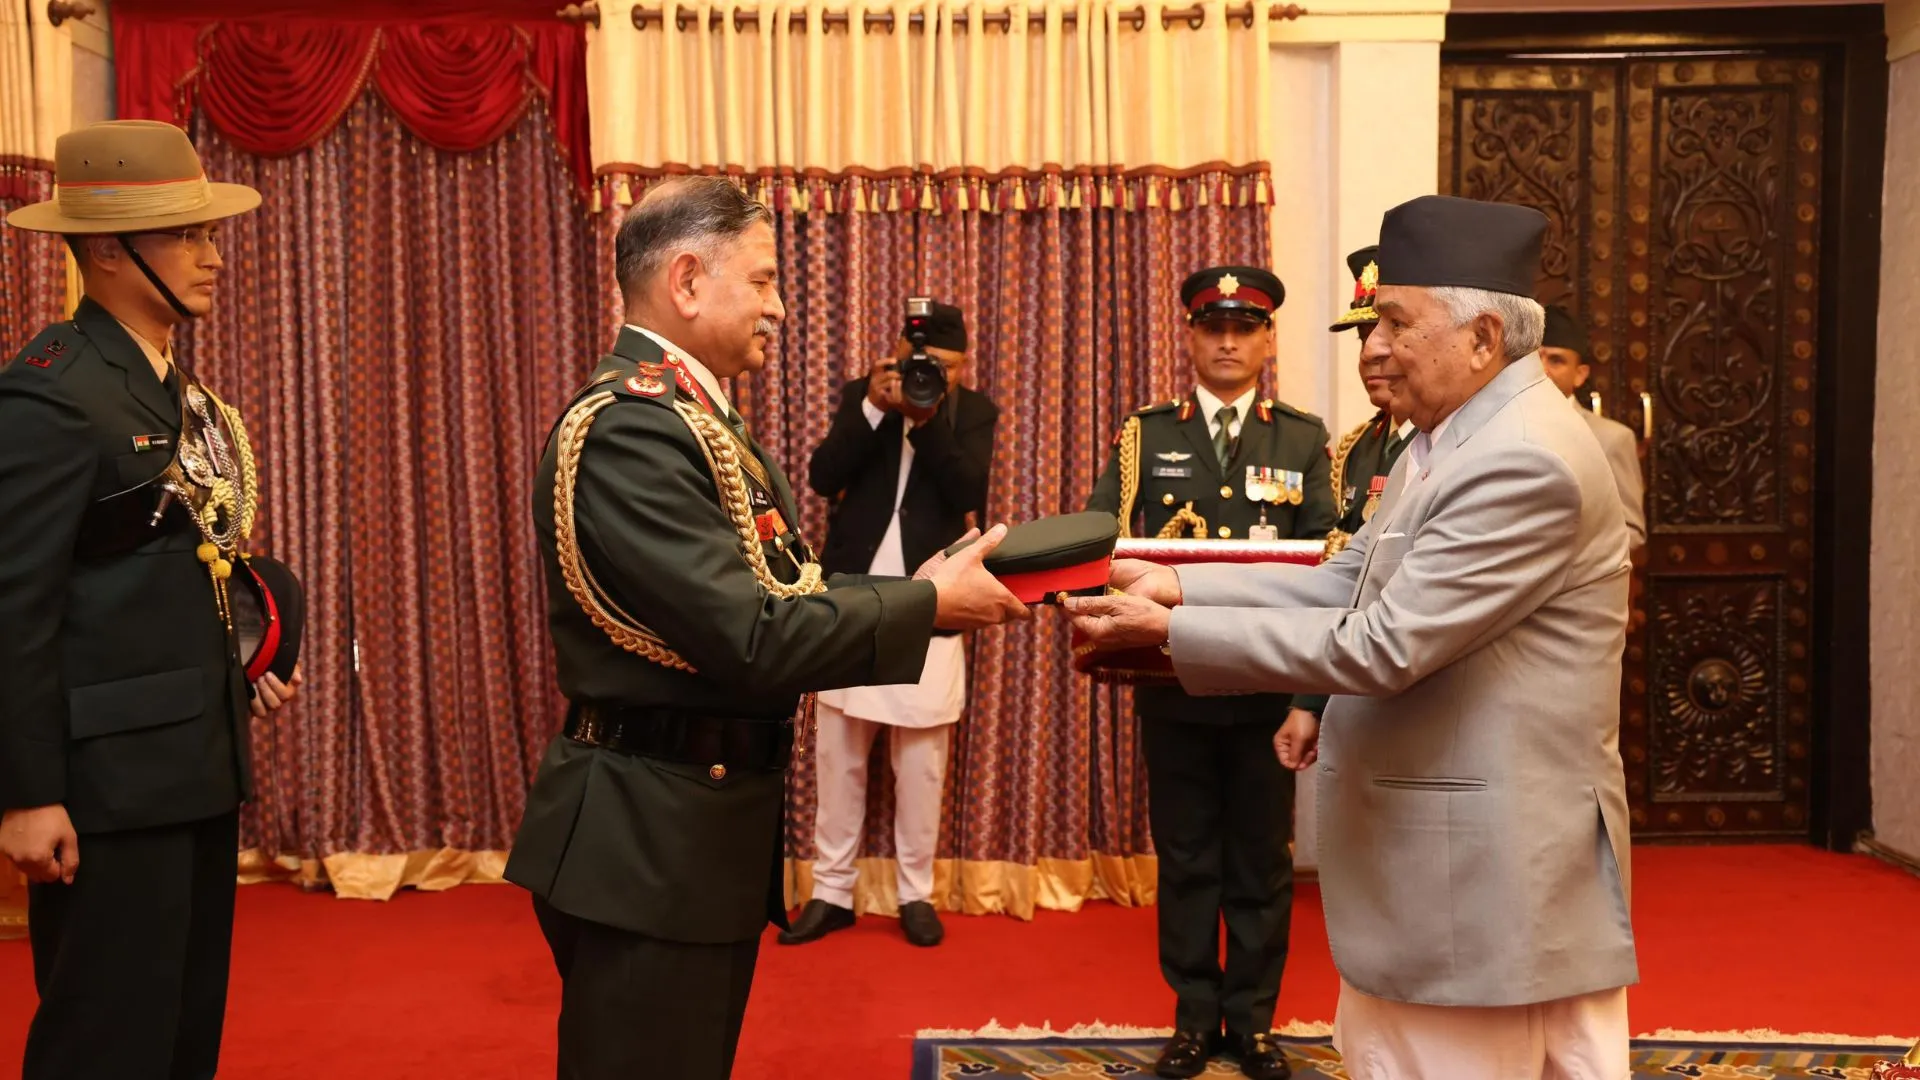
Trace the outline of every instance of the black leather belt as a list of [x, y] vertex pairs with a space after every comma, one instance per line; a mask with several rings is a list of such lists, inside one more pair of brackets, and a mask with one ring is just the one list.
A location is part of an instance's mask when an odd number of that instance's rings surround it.
[[565, 736], [583, 744], [627, 754], [689, 764], [753, 770], [784, 770], [790, 762], [793, 743], [793, 725], [789, 717], [740, 718], [709, 715], [659, 708], [575, 704], [570, 708]]

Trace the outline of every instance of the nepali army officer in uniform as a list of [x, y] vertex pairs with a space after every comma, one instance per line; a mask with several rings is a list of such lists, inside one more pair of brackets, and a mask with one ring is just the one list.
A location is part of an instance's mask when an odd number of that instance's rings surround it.
[[238, 806], [248, 792], [248, 722], [291, 699], [299, 675], [263, 675], [250, 691], [234, 631], [240, 563], [257, 504], [254, 462], [239, 415], [174, 361], [174, 329], [209, 313], [221, 269], [216, 222], [256, 208], [261, 198], [251, 187], [209, 182], [184, 131], [165, 123], [122, 121], [91, 125], [58, 138], [55, 199], [15, 210], [10, 226], [65, 235], [86, 289], [73, 318], [48, 327], [0, 372], [0, 822], [0, 849], [29, 877], [29, 926], [39, 1004], [26, 1039], [24, 1077], [69, 1080], [213, 1077], [217, 1068], [226, 999], [236, 873]]
[[795, 748], [794, 716], [808, 690], [917, 682], [934, 629], [966, 631], [1027, 615], [1026, 608], [980, 564], [1005, 531], [998, 527], [951, 560], [935, 555], [914, 579], [823, 579], [802, 539], [790, 484], [730, 405], [723, 381], [759, 371], [783, 314], [770, 213], [724, 177], [702, 177], [660, 184], [626, 215], [616, 235], [616, 270], [628, 324], [559, 423], [536, 474], [534, 515], [548, 587], [550, 628], [570, 715], [540, 765], [505, 875], [535, 894], [534, 910], [562, 978], [558, 1075], [564, 1080], [722, 1080], [730, 1074], [764, 925], [786, 923], [781, 876], [785, 772]]
[[[1329, 328], [1335, 334], [1353, 328], [1357, 334], [1359, 374], [1377, 414], [1344, 435], [1333, 451], [1331, 485], [1339, 522], [1327, 538], [1326, 557], [1338, 554], [1377, 510], [1392, 468], [1417, 431], [1410, 420], [1393, 414], [1391, 384], [1383, 373], [1380, 361], [1369, 361], [1365, 353], [1366, 341], [1379, 320], [1374, 304], [1378, 285], [1377, 244], [1351, 252], [1346, 261], [1355, 278], [1355, 293], [1348, 309]], [[1296, 695], [1293, 706], [1321, 718], [1328, 699], [1326, 695]]]
[[[1291, 1074], [1284, 1055], [1268, 1036], [1287, 952], [1294, 870], [1289, 845], [1294, 795], [1293, 775], [1279, 766], [1268, 744], [1288, 712], [1288, 695], [1195, 698], [1172, 686], [1140, 686], [1134, 692], [1150, 785], [1150, 824], [1159, 862], [1159, 950], [1163, 974], [1177, 997], [1174, 1034], [1155, 1063], [1158, 1076], [1196, 1077], [1220, 1051], [1239, 1056], [1243, 1073], [1258, 1080], [1283, 1080]], [[1324, 540], [1334, 523], [1326, 428], [1319, 418], [1256, 395], [1258, 378], [1273, 356], [1271, 317], [1284, 298], [1283, 283], [1266, 270], [1228, 265], [1189, 276], [1181, 290], [1196, 386], [1184, 398], [1138, 411], [1128, 418], [1086, 508], [1116, 513], [1124, 535]], [[1220, 966], [1219, 926], [1224, 916], [1228, 935], [1226, 965]]]
[[1349, 308], [1329, 327], [1333, 333], [1356, 330], [1360, 373], [1370, 403], [1379, 411], [1372, 418], [1345, 434], [1334, 449], [1331, 482], [1339, 522], [1329, 538], [1328, 555], [1336, 554], [1376, 511], [1391, 469], [1416, 432], [1410, 420], [1394, 415], [1391, 406], [1391, 384], [1376, 362], [1370, 363], [1364, 355], [1364, 345], [1379, 319], [1373, 306], [1377, 288], [1377, 244], [1354, 251], [1346, 259], [1355, 279], [1355, 294]]

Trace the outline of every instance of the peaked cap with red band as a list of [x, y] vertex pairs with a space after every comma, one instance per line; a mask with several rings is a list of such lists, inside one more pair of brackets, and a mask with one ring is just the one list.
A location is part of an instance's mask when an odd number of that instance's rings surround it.
[[231, 589], [234, 628], [250, 684], [271, 671], [284, 682], [290, 680], [299, 657], [304, 631], [306, 605], [303, 586], [288, 566], [265, 556], [251, 556], [242, 561], [232, 580], [238, 586]]
[[1248, 266], [1222, 266], [1205, 269], [1189, 276], [1181, 287], [1180, 296], [1189, 323], [1216, 318], [1232, 318], [1268, 325], [1274, 312], [1284, 302], [1285, 290], [1281, 281], [1270, 271]]
[[[1063, 593], [1071, 595], [1097, 595], [1105, 592], [1120, 525], [1116, 516], [1099, 510], [1037, 519], [1011, 528], [998, 547], [985, 558], [982, 565], [1025, 604], [1050, 603]], [[946, 549], [949, 556], [971, 544], [972, 540]]]

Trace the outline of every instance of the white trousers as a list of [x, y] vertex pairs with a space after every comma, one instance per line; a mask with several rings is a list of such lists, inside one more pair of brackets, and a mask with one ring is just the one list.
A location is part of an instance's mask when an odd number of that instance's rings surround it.
[[899, 903], [926, 900], [931, 896], [945, 768], [949, 757], [951, 725], [916, 728], [901, 727], [855, 718], [822, 701], [816, 705], [816, 780], [817, 802], [813, 897], [851, 909], [857, 874], [855, 860], [865, 821], [869, 753], [878, 732], [889, 731], [891, 764], [895, 779], [895, 810], [894, 829]]
[[1530, 1005], [1502, 1007], [1446, 1007], [1393, 1002], [1367, 995], [1341, 980], [1333, 1041], [1352, 1080], [1625, 1080], [1630, 1076], [1627, 994], [1623, 987]]

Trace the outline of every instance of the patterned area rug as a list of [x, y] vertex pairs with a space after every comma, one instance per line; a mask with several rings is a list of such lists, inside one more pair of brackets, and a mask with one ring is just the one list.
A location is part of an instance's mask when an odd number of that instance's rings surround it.
[[[1153, 1077], [1152, 1063], [1167, 1032], [1086, 1024], [1063, 1032], [1032, 1028], [1008, 1029], [992, 1024], [976, 1032], [924, 1031], [916, 1038], [913, 1080], [1004, 1080]], [[1875, 1062], [1902, 1057], [1913, 1043], [1901, 1040], [1743, 1032], [1716, 1035], [1660, 1032], [1659, 1037], [1634, 1039], [1631, 1059], [1633, 1080], [1671, 1080], [1681, 1077], [1775, 1080], [1867, 1080]], [[1295, 1025], [1278, 1039], [1287, 1047], [1296, 1080], [1349, 1080], [1324, 1025]], [[1220, 1078], [1241, 1076], [1235, 1062], [1215, 1059], [1204, 1076]]]

